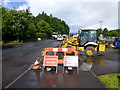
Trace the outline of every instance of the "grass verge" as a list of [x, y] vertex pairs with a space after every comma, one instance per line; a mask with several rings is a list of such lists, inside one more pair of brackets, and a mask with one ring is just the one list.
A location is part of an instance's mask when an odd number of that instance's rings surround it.
[[9, 45], [16, 44], [22, 44], [22, 42], [16, 41], [10, 41], [6, 43], [2, 43], [5, 45]]
[[2, 40], [1, 42], [0, 40], [0, 44], [3, 44]]
[[107, 88], [110, 90], [112, 90], [116, 88], [116, 89], [120, 90], [120, 73], [113, 73], [115, 74], [110, 74], [98, 76], [98, 78], [106, 87]]

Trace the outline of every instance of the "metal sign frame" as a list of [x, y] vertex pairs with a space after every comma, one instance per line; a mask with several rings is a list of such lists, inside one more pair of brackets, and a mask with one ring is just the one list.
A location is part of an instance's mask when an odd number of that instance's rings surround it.
[[[43, 72], [45, 68], [45, 66], [52, 66], [56, 67], [56, 72], [57, 74], [58, 66], [58, 56], [49, 56], [44, 56], [43, 65]], [[46, 60], [47, 62], [46, 57], [50, 57], [49, 59], [48, 59], [49, 61], [51, 60], [49, 60], [50, 59], [55, 61], [55, 59], [51, 59], [51, 58], [52, 57], [55, 57], [56, 58], [56, 65], [45, 65]], [[49, 64], [50, 64], [51, 63], [49, 63]]]
[[[77, 74], [79, 74], [79, 61], [78, 56], [64, 56], [63, 71], [64, 74], [64, 68], [67, 67], [76, 67], [77, 69]], [[66, 65], [65, 65], [67, 62], [68, 60], [70, 64]], [[66, 61], [65, 58], [68, 57], [70, 58]], [[77, 65], [72, 65], [72, 64], [76, 64]], [[70, 60], [73, 59], [75, 61]], [[76, 61], [75, 62], [75, 63], [72, 62]], [[76, 59], [75, 60], [75, 58], [76, 58]]]

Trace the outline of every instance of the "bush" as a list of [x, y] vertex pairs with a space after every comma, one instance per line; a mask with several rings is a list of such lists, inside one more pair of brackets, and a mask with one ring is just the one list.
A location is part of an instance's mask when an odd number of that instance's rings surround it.
[[41, 38], [44, 39], [48, 38], [46, 34], [47, 33], [36, 33], [37, 38]]

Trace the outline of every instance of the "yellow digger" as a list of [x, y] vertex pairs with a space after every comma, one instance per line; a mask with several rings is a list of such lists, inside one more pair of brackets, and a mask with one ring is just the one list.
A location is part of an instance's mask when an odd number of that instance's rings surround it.
[[64, 48], [68, 47], [72, 47], [79, 51], [84, 51], [87, 56], [93, 56], [98, 52], [100, 51], [103, 52], [105, 51], [105, 44], [101, 44], [97, 43], [97, 36], [96, 32], [97, 34], [97, 29], [83, 28], [84, 29], [80, 29], [79, 34], [79, 36], [77, 37], [72, 37], [62, 43], [62, 47]]

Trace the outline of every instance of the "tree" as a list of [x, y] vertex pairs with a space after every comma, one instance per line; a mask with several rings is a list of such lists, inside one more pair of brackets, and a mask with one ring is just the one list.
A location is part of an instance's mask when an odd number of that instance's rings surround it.
[[106, 28], [105, 27], [102, 33], [104, 36], [108, 36], [109, 32], [108, 34], [108, 29]]
[[30, 39], [32, 39], [36, 38], [36, 30], [37, 32], [36, 26], [32, 23], [31, 22], [28, 26], [27, 36], [28, 35], [27, 37]]
[[24, 41], [28, 41], [38, 37], [38, 36], [42, 37], [41, 36], [45, 38], [51, 38], [53, 32], [57, 32], [63, 34], [68, 34], [69, 32], [69, 27], [65, 22], [60, 19], [56, 18], [58, 17], [53, 17], [51, 13], [49, 17], [45, 12], [42, 12], [42, 14], [37, 14], [39, 15], [35, 17], [30, 13], [30, 9], [29, 8], [25, 10], [20, 10], [18, 11], [14, 9], [16, 8], [12, 9], [8, 9], [3, 7], [1, 8], [0, 9], [2, 9], [2, 38], [4, 42], [7, 42], [15, 40]]
[[2, 8], [2, 38], [5, 42], [9, 42], [8, 41], [16, 39], [16, 35], [14, 34], [16, 33], [15, 26], [15, 15], [16, 11], [14, 10], [9, 10], [5, 8]]
[[37, 31], [41, 33], [45, 33], [48, 37], [49, 39], [52, 35], [53, 30], [48, 23], [43, 20], [42, 20], [38, 22], [37, 25]]
[[97, 36], [101, 36], [99, 35], [102, 34], [102, 29], [98, 29], [97, 32]]

